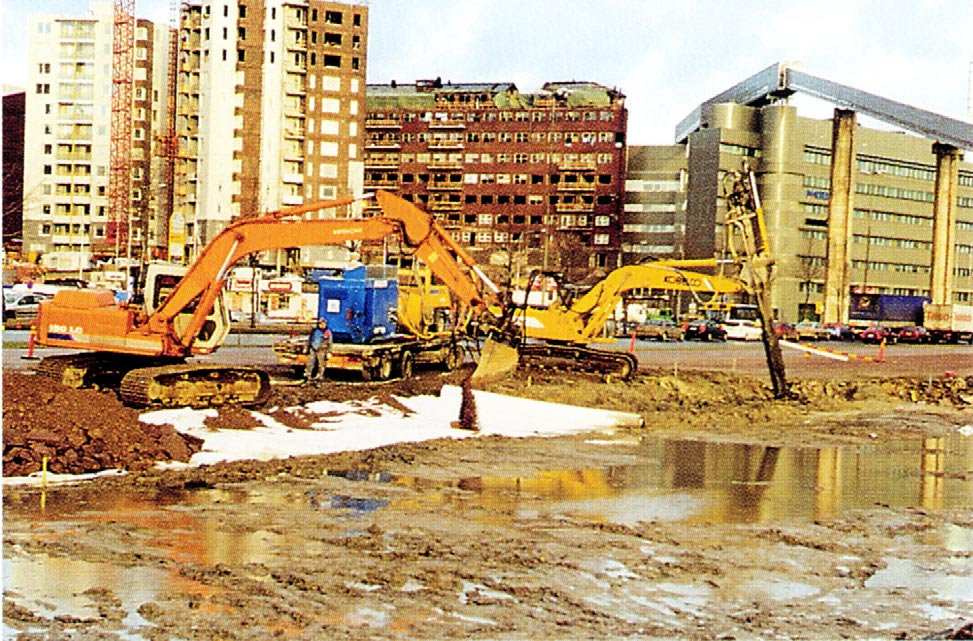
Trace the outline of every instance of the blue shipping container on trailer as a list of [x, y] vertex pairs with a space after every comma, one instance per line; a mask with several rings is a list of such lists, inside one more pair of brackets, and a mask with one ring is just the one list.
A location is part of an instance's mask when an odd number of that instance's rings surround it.
[[348, 343], [363, 344], [391, 337], [396, 331], [396, 320], [398, 305], [398, 284], [396, 268], [382, 265], [368, 265], [345, 270], [321, 270], [318, 280], [319, 293], [318, 316], [326, 318], [336, 343]]
[[923, 305], [932, 299], [922, 296], [878, 294], [861, 294], [853, 293], [850, 300], [849, 313], [849, 320], [877, 324], [921, 325], [923, 321]]

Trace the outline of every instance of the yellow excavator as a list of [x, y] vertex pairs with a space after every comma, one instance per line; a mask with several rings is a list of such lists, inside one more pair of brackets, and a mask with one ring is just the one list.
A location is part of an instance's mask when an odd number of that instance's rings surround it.
[[[472, 379], [489, 380], [515, 368], [518, 363], [564, 367], [628, 377], [638, 368], [634, 355], [616, 350], [595, 349], [588, 346], [600, 341], [601, 332], [624, 292], [636, 288], [649, 288], [671, 291], [689, 291], [694, 294], [727, 295], [745, 293], [756, 299], [762, 328], [762, 335], [774, 396], [780, 398], [787, 394], [785, 371], [778, 338], [775, 331], [770, 289], [774, 264], [753, 173], [745, 162], [741, 171], [726, 172], [722, 185], [728, 208], [724, 223], [724, 255], [719, 259], [667, 260], [618, 268], [584, 294], [572, 298], [563, 286], [558, 287], [559, 297], [549, 307], [528, 306], [526, 294], [522, 304], [507, 303], [499, 312], [500, 325], [484, 346], [480, 364]], [[534, 282], [557, 280], [557, 274], [538, 272], [533, 274], [527, 292], [531, 291]], [[690, 267], [715, 269], [716, 275], [687, 271]], [[736, 273], [726, 275], [731, 266]]]
[[[741, 293], [744, 287], [738, 280], [686, 270], [672, 264], [658, 265], [650, 263], [622, 267], [615, 270], [585, 293], [575, 296], [556, 272], [535, 271], [529, 276], [526, 291], [546, 289], [553, 283], [556, 295], [552, 304], [544, 306], [529, 305], [526, 294], [520, 304], [509, 301], [499, 313], [501, 317], [499, 338], [484, 347], [484, 354], [474, 380], [490, 376], [497, 370], [509, 369], [509, 362], [514, 356], [508, 347], [498, 346], [497, 342], [516, 345], [516, 356], [522, 365], [580, 370], [628, 378], [637, 370], [638, 362], [634, 355], [622, 351], [591, 348], [590, 344], [615, 342], [614, 337], [603, 337], [603, 330], [626, 292], [635, 289], [650, 289], [658, 291], [687, 291], [698, 297]], [[483, 371], [489, 365], [490, 371]]]

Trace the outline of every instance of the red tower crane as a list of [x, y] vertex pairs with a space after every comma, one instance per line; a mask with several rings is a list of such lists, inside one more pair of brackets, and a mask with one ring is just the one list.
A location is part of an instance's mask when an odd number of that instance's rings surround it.
[[106, 243], [113, 248], [116, 257], [122, 254], [122, 248], [128, 246], [129, 236], [129, 220], [131, 205], [131, 154], [133, 129], [132, 118], [134, 51], [134, 10], [135, 0], [115, 0], [114, 5], [113, 35], [111, 120], [110, 137], [110, 159], [108, 193], [109, 208], [106, 229]]

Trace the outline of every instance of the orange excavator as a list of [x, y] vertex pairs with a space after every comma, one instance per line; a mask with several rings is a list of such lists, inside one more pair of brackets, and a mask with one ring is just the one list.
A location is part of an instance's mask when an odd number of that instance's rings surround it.
[[270, 389], [267, 372], [248, 366], [186, 363], [187, 358], [209, 354], [218, 349], [229, 333], [229, 316], [221, 298], [228, 269], [241, 258], [262, 251], [316, 245], [337, 245], [347, 241], [376, 240], [395, 234], [470, 310], [473, 318], [483, 317], [485, 326], [495, 322], [489, 308], [499, 303], [497, 288], [431, 216], [395, 195], [380, 191], [375, 194], [383, 214], [367, 219], [309, 219], [304, 214], [349, 205], [353, 198], [322, 202], [264, 214], [232, 224], [214, 238], [189, 268], [155, 263], [148, 266], [142, 306], [117, 302], [109, 290], [65, 290], [41, 304], [35, 327], [37, 345], [85, 350], [81, 353], [44, 358], [37, 371], [73, 387], [117, 387], [123, 401], [132, 405], [165, 407], [232, 404], [257, 405], [264, 401]]

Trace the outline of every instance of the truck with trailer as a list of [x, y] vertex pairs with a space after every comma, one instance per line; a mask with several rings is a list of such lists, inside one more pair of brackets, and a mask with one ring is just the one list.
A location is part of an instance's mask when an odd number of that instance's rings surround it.
[[924, 306], [930, 302], [930, 298], [924, 296], [860, 293], [851, 293], [849, 307], [849, 324], [856, 333], [865, 329], [870, 326], [880, 326], [890, 328], [898, 328], [908, 326], [923, 326], [924, 312]]
[[930, 302], [925, 304], [923, 311], [924, 315], [923, 326], [930, 333], [930, 342], [947, 343], [965, 342], [973, 345], [973, 306], [950, 304], [934, 304]]
[[[321, 270], [317, 273], [318, 289], [318, 317], [327, 319], [334, 343], [326, 368], [360, 372], [365, 381], [386, 380], [394, 376], [409, 378], [417, 364], [434, 364], [451, 370], [462, 363], [464, 354], [460, 334], [451, 331], [452, 313], [451, 298], [447, 286], [433, 284], [430, 273], [402, 271], [401, 280], [398, 267], [386, 265], [359, 265], [344, 269]], [[278, 342], [273, 346], [278, 362], [302, 371], [307, 358], [305, 352], [306, 336], [294, 336]]]

